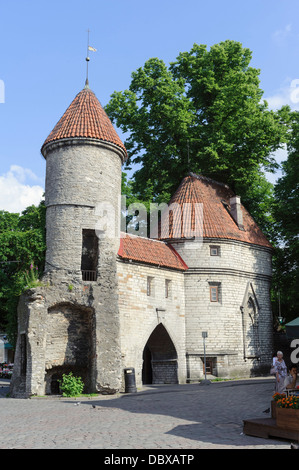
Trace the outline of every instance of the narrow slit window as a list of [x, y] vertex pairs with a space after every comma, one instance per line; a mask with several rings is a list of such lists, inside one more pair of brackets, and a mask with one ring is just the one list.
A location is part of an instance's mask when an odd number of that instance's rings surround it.
[[147, 296], [152, 296], [153, 294], [153, 279], [155, 278], [148, 276], [147, 279]]
[[165, 298], [170, 298], [171, 296], [171, 280], [167, 279], [165, 281]]

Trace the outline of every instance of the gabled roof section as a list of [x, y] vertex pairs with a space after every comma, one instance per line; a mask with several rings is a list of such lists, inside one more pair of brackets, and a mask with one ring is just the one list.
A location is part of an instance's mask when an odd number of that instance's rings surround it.
[[47, 144], [64, 139], [75, 138], [88, 138], [114, 144], [122, 150], [125, 160], [127, 157], [127, 153], [125, 147], [114, 128], [108, 116], [104, 110], [96, 96], [90, 88], [86, 86], [83, 90], [79, 92], [47, 138], [44, 143], [41, 150], [42, 154], [44, 149]]
[[231, 239], [272, 248], [272, 246], [245, 207], [241, 203], [241, 209], [243, 216], [243, 222], [244, 230], [241, 230], [235, 221], [230, 211], [230, 198], [235, 196], [234, 192], [226, 185], [215, 181], [206, 177], [191, 173], [183, 179], [183, 180], [168, 204], [177, 203], [178, 210], [173, 212], [173, 216], [169, 218], [169, 227], [162, 223], [160, 239], [172, 239], [177, 238], [177, 234], [181, 226], [181, 234], [182, 238], [190, 238], [184, 233], [182, 219], [183, 204], [189, 203], [188, 210], [191, 211], [191, 229], [194, 230], [196, 212], [193, 205], [196, 203], [202, 203], [203, 211], [202, 234], [202, 238], [227, 239]]
[[184, 271], [188, 269], [188, 267], [173, 247], [164, 243], [166, 242], [126, 234], [122, 234], [122, 238], [120, 240], [120, 247], [118, 253], [119, 257], [125, 260], [130, 260], [144, 263], [161, 267], [171, 268], [177, 270]]

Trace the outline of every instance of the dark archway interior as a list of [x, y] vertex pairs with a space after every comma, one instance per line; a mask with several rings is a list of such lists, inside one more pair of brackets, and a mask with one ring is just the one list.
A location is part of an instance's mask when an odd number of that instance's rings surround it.
[[147, 342], [143, 351], [143, 361], [142, 378], [143, 384], [169, 384], [178, 383], [177, 370], [177, 355], [175, 347], [167, 331], [163, 325], [159, 324], [151, 334]]

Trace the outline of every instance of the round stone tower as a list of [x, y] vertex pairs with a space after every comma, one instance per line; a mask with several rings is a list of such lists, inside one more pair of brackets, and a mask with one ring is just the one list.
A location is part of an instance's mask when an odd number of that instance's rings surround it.
[[[60, 280], [65, 279], [95, 281], [98, 274], [99, 249], [95, 229], [104, 208], [108, 211], [107, 216], [114, 219], [116, 229], [119, 223], [119, 198], [121, 191], [121, 166], [126, 157], [126, 149], [116, 133], [109, 119], [95, 95], [87, 85], [75, 98], [43, 144], [41, 151], [46, 160], [46, 177], [45, 200], [47, 211], [47, 220], [46, 224], [47, 244], [45, 271]], [[119, 244], [118, 240], [109, 238], [109, 249], [117, 253]]]
[[[119, 246], [118, 228], [120, 217], [121, 167], [127, 156], [126, 150], [101, 105], [88, 85], [77, 95], [43, 144], [41, 151], [46, 161], [46, 176], [45, 199], [47, 209], [46, 216], [46, 238], [47, 246], [44, 277], [40, 286], [29, 290], [21, 297], [18, 309], [18, 331], [13, 378], [11, 382], [11, 396], [27, 396], [59, 393], [60, 382], [64, 374], [72, 373], [82, 378], [87, 392], [113, 393], [122, 387], [122, 379], [117, 271], [117, 254]], [[114, 229], [112, 233], [105, 231], [105, 221]]]

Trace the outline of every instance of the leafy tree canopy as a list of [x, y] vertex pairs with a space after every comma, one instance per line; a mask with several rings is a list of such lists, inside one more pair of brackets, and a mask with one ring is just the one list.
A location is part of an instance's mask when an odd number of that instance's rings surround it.
[[25, 288], [27, 283], [27, 274], [33, 267], [37, 272], [43, 273], [45, 250], [45, 206], [43, 201], [39, 206], [31, 206], [27, 208], [21, 214], [10, 213], [6, 211], [0, 211], [0, 328], [6, 330], [10, 337], [13, 344], [16, 332], [17, 316], [17, 305], [19, 296]]
[[274, 272], [273, 287], [276, 291], [280, 293], [282, 316], [290, 320], [298, 316], [299, 294], [298, 295], [299, 273], [299, 240], [298, 236], [299, 232], [298, 216], [299, 210], [299, 179], [298, 175], [299, 159], [299, 111], [292, 113], [292, 130], [288, 146], [288, 158], [282, 165], [283, 175], [277, 182], [274, 189], [275, 201], [273, 208], [273, 213], [277, 232], [280, 242], [275, 251], [273, 261]]
[[125, 144], [129, 157], [127, 165], [139, 164], [141, 168], [134, 172], [132, 183], [133, 193], [142, 200], [146, 198], [145, 194], [151, 187], [153, 200], [168, 202], [181, 180], [190, 170], [226, 183], [241, 196], [248, 209], [257, 220], [265, 225], [260, 209], [254, 201], [263, 199], [264, 209], [263, 216], [267, 218], [273, 189], [264, 176], [263, 170], [274, 171], [278, 166], [272, 155], [288, 138], [289, 108], [284, 106], [279, 112], [270, 111], [266, 102], [262, 100], [263, 91], [259, 87], [259, 70], [250, 66], [252, 52], [237, 42], [228, 40], [212, 46], [208, 51], [207, 46], [195, 44], [190, 52], [180, 53], [175, 61], [167, 67], [163, 61], [157, 58], [149, 59], [144, 66], [132, 73], [132, 80], [128, 90], [113, 93], [105, 109], [112, 121], [128, 135]]

